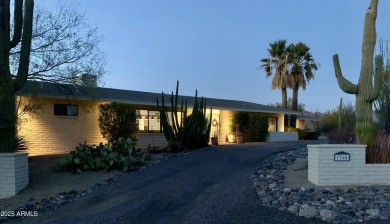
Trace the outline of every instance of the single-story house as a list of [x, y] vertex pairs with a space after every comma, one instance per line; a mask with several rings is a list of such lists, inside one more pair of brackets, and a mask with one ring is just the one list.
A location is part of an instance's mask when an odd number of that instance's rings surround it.
[[[99, 112], [98, 105], [109, 102], [119, 102], [131, 104], [139, 111], [139, 131], [137, 135], [139, 148], [146, 148], [149, 144], [152, 146], [165, 147], [167, 143], [161, 130], [159, 111], [155, 100], [159, 98], [161, 103], [161, 93], [156, 93], [98, 87], [94, 85], [76, 87], [63, 84], [53, 84], [45, 82], [34, 82], [30, 81], [19, 94], [22, 108], [26, 105], [32, 105], [33, 110], [28, 111], [19, 116], [18, 134], [26, 140], [29, 155], [56, 154], [67, 153], [72, 150], [80, 143], [97, 144], [101, 142], [106, 142], [101, 135], [98, 123]], [[289, 114], [299, 115], [300, 113], [295, 111], [242, 101], [210, 98], [206, 98], [207, 108], [212, 107], [212, 114], [213, 122], [211, 134], [219, 137], [219, 142], [223, 143], [228, 141], [227, 137], [230, 133], [230, 126], [233, 113], [238, 111], [262, 113], [268, 116], [270, 134], [276, 134], [276, 139], [270, 141], [292, 140], [283, 137], [284, 125], [284, 115]], [[181, 99], [187, 100], [190, 109], [195, 97], [180, 96]], [[169, 107], [171, 94], [167, 93], [165, 97], [165, 102]], [[297, 122], [298, 125], [304, 122]]]

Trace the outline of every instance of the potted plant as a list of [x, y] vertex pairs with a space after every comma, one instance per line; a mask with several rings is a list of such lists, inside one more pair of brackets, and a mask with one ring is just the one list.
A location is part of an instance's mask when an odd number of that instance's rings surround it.
[[237, 143], [242, 144], [240, 143], [244, 143], [244, 137], [242, 133], [241, 132], [237, 132], [236, 137], [236, 139]]
[[215, 131], [214, 130], [213, 137], [211, 137], [211, 141], [212, 145], [218, 145], [218, 133], [219, 132]]
[[235, 113], [232, 118], [232, 122], [230, 126], [232, 133], [235, 133], [235, 135], [237, 143], [243, 143], [244, 141], [244, 137], [245, 131], [249, 123], [249, 114], [245, 112], [237, 112], [239, 113]]
[[237, 128], [237, 124], [234, 120], [234, 116], [231, 121], [231, 123], [229, 127], [230, 127], [230, 134], [226, 137], [228, 137], [228, 141], [229, 143], [233, 143], [236, 142], [235, 136], [237, 131], [236, 132]]

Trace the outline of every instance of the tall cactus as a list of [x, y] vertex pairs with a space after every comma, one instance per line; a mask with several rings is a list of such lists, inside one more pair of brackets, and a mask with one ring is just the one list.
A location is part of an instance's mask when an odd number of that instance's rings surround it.
[[339, 106], [338, 117], [338, 131], [341, 131], [342, 125], [342, 116], [343, 102], [341, 97], [340, 100]]
[[[24, 0], [24, 10], [23, 7], [23, 0], [15, 0], [14, 9], [14, 18], [13, 37], [10, 39], [11, 30], [10, 25], [10, 0], [1, 0], [0, 3], [0, 152], [11, 152], [15, 151], [16, 119], [16, 105], [15, 100], [16, 92], [23, 88], [26, 83], [29, 67], [32, 31], [34, 0]], [[21, 42], [20, 59], [17, 74], [11, 75], [9, 59], [11, 50]]]
[[377, 55], [375, 58], [375, 68], [374, 72], [375, 80], [374, 87], [372, 77], [373, 69], [373, 57], [376, 41], [376, 24], [378, 0], [371, 0], [365, 16], [364, 25], [362, 49], [362, 56], [359, 80], [357, 85], [353, 84], [343, 77], [337, 53], [333, 57], [333, 62], [336, 76], [340, 88], [345, 92], [351, 94], [355, 94], [356, 98], [356, 123], [355, 130], [357, 143], [362, 144], [372, 144], [372, 132], [373, 128], [372, 121], [372, 102], [378, 98], [380, 88], [382, 80], [383, 68], [383, 60], [381, 55]]
[[[191, 115], [187, 116], [187, 101], [181, 101], [181, 107], [178, 106], [178, 95], [179, 83], [177, 80], [176, 92], [174, 96], [173, 91], [170, 98], [171, 104], [171, 122], [169, 121], [168, 108], [165, 104], [164, 97], [164, 93], [162, 93], [161, 106], [159, 105], [159, 101], [157, 97], [157, 106], [159, 107], [161, 124], [162, 124], [164, 134], [166, 139], [170, 145], [172, 150], [177, 150], [194, 149], [206, 146], [208, 144], [211, 127], [212, 113], [212, 108], [211, 108], [208, 122], [206, 118], [206, 100], [202, 97], [199, 103], [196, 90], [195, 97], [193, 108]], [[179, 117], [179, 112], [182, 115]]]

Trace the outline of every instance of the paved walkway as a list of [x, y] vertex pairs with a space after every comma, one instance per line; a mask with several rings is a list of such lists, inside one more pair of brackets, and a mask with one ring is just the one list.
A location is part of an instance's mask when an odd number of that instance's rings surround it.
[[167, 160], [142, 171], [125, 175], [120, 182], [108, 187], [96, 191], [70, 204], [62, 206], [57, 210], [42, 213], [37, 217], [31, 217], [21, 221], [25, 223], [141, 223], [263, 223], [278, 223], [282, 224], [295, 223], [324, 223], [320, 220], [310, 220], [296, 216], [290, 213], [269, 208], [261, 205], [254, 190], [252, 181], [249, 177], [255, 168], [261, 166], [263, 159], [274, 153], [317, 143], [317, 141], [302, 142], [274, 143], [266, 143], [219, 146], [188, 154], [188, 155]]

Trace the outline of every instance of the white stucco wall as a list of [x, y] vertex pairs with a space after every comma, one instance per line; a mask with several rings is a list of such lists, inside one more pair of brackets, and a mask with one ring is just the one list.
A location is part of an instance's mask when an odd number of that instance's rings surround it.
[[[319, 186], [330, 186], [353, 185], [390, 185], [390, 164], [366, 164], [366, 145], [346, 144], [342, 145], [336, 144], [324, 144], [322, 145], [308, 145], [308, 180], [313, 183]], [[350, 154], [350, 161], [334, 161], [334, 154], [339, 152], [345, 152]]]

